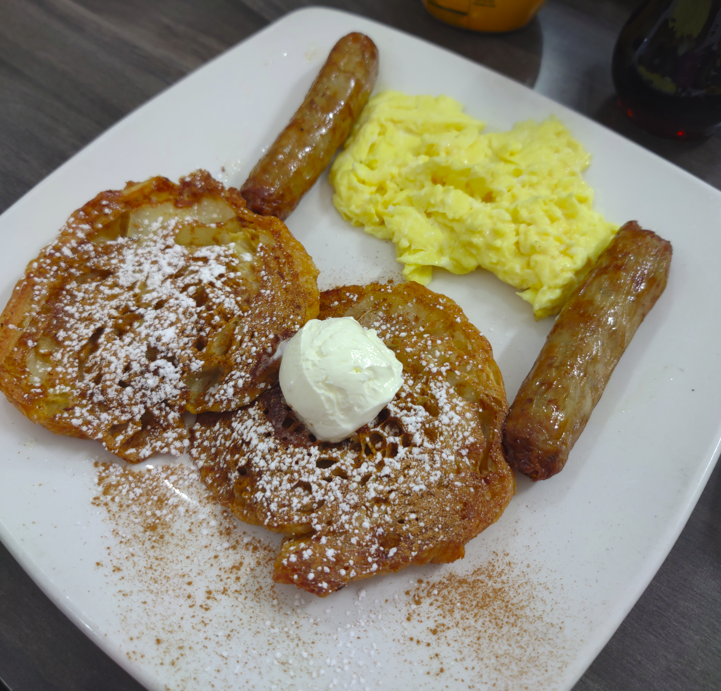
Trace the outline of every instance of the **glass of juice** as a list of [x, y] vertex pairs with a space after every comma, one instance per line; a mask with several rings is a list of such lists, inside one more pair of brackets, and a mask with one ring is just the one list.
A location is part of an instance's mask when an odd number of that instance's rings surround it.
[[546, 0], [423, 0], [425, 8], [435, 17], [447, 23], [466, 29], [485, 32], [504, 32], [518, 29], [526, 25], [538, 12]]

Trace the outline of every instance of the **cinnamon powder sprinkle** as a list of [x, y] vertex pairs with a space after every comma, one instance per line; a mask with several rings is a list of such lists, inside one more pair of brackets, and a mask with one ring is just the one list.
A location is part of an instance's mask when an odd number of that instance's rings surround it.
[[451, 677], [458, 688], [531, 690], [556, 688], [560, 673], [573, 659], [563, 623], [564, 605], [554, 601], [552, 592], [530, 565], [521, 565], [507, 553], [495, 553], [489, 561], [467, 572], [444, 571], [440, 576], [429, 580], [419, 579], [405, 593], [408, 599], [406, 620], [410, 643], [436, 651], [443, 648], [458, 652], [449, 656], [436, 655], [436, 664], [428, 671], [431, 675]]
[[563, 626], [563, 611], [538, 568], [519, 563], [518, 556], [497, 552], [485, 563], [473, 567], [469, 557], [452, 565], [419, 567], [413, 580], [402, 573], [361, 582], [322, 600], [291, 586], [274, 585], [269, 574], [281, 537], [241, 523], [214, 501], [193, 467], [183, 461], [135, 466], [114, 462], [95, 462], [97, 493], [93, 500], [106, 524], [106, 556], [96, 560], [118, 609], [118, 629], [106, 633], [119, 642], [133, 667], [161, 682], [156, 688], [171, 690], [240, 688], [264, 690], [379, 689], [556, 689], [566, 667], [573, 661], [573, 647]]

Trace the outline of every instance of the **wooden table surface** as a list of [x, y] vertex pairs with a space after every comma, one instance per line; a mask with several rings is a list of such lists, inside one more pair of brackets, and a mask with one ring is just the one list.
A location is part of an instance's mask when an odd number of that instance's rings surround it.
[[[0, 0], [0, 213], [6, 209], [41, 180], [123, 116], [204, 63], [290, 11], [316, 3], [341, 8], [411, 33], [498, 71], [606, 125], [721, 189], [721, 135], [689, 142], [663, 140], [636, 129], [616, 107], [609, 65], [616, 36], [638, 0], [549, 0], [537, 19], [523, 30], [506, 35], [482, 35], [455, 30], [429, 17], [418, 0], [340, 0], [318, 3], [295, 0]], [[680, 538], [645, 593], [575, 687], [575, 691], [695, 690], [721, 690], [721, 469], [716, 469]], [[58, 611], [0, 544], [0, 678], [12, 691], [141, 690], [139, 684], [110, 660]]]

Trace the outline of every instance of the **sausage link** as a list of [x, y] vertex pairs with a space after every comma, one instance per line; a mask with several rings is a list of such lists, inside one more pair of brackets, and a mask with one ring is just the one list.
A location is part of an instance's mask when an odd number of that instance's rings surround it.
[[265, 155], [256, 165], [240, 190], [250, 209], [259, 214], [275, 216], [283, 220], [290, 214], [327, 166], [335, 153], [348, 136], [356, 120], [365, 106], [374, 87], [378, 72], [378, 51], [372, 40], [361, 33], [351, 33], [340, 39], [334, 46], [300, 107]]
[[548, 478], [562, 470], [573, 446], [582, 432], [616, 365], [642, 321], [665, 289], [672, 255], [671, 244], [632, 221], [622, 227], [582, 284], [575, 290], [559, 315], [533, 367], [523, 383], [509, 411], [504, 430], [504, 446], [509, 464], [535, 481]]

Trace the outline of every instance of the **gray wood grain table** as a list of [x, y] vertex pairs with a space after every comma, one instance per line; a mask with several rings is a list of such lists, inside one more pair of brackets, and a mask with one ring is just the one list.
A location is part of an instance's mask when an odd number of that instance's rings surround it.
[[[680, 142], [660, 139], [637, 130], [617, 109], [610, 74], [610, 60], [616, 37], [637, 0], [549, 0], [539, 17], [523, 30], [505, 35], [482, 35], [455, 30], [429, 17], [418, 0], [338, 0], [322, 3], [299, 0], [0, 0], [0, 213], [81, 148], [129, 112], [215, 56], [290, 11], [311, 4], [324, 4], [360, 14], [426, 39], [513, 78], [621, 133], [721, 189], [721, 135], [698, 141]], [[721, 690], [721, 469], [716, 469], [680, 538], [646, 592], [577, 685], [575, 691]], [[140, 686], [100, 651], [47, 599], [0, 544], [0, 678], [12, 691], [139, 690]]]

